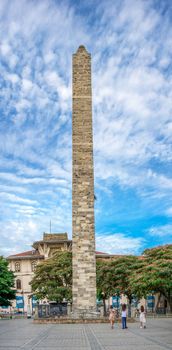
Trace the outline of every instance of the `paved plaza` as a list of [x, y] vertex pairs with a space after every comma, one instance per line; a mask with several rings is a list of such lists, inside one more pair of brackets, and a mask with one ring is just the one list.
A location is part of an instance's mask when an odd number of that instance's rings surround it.
[[0, 350], [15, 350], [19, 349], [28, 350], [81, 350], [138, 350], [153, 350], [172, 349], [172, 319], [162, 318], [164, 319], [148, 319], [147, 326], [145, 330], [139, 328], [139, 324], [138, 322], [130, 324], [128, 329], [122, 330], [120, 326], [116, 324], [114, 329], [111, 331], [109, 324], [46, 324], [33, 324], [32, 320], [0, 320]]

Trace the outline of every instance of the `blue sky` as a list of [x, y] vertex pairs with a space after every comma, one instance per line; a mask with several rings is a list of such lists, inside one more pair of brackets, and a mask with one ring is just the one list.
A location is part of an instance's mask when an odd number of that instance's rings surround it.
[[41, 239], [43, 232], [49, 232], [51, 219], [52, 232], [68, 232], [71, 239], [71, 164], [71, 124], [72, 118], [71, 87], [72, 55], [82, 43], [92, 55], [93, 113], [94, 143], [95, 187], [96, 198], [95, 207], [96, 236], [97, 250], [120, 254], [140, 254], [145, 248], [172, 242], [172, 73], [172, 1], [115, 0], [61, 1], [1, 0], [0, 5], [0, 166], [0, 199], [1, 203], [0, 220], [0, 254], [7, 255], [30, 249], [32, 242]]

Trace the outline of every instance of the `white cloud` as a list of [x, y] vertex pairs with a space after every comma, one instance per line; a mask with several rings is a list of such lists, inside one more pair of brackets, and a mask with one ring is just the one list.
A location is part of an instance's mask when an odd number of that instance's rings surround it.
[[32, 89], [33, 85], [31, 81], [27, 79], [23, 79], [22, 82], [22, 86], [25, 93], [27, 93]]
[[122, 233], [113, 233], [115, 234], [110, 234], [102, 235], [98, 234], [96, 237], [96, 250], [107, 253], [120, 255], [121, 254], [132, 254], [132, 255], [141, 253], [143, 249], [143, 242], [144, 242], [143, 238], [137, 237], [139, 238], [133, 238], [132, 236], [128, 236]]
[[[1, 170], [0, 177], [2, 184], [0, 188], [9, 201], [9, 207], [5, 206], [3, 213], [10, 217], [16, 216], [23, 217], [37, 215], [37, 220], [27, 233], [28, 237], [33, 233], [38, 235], [45, 230], [46, 220], [39, 225], [43, 213], [53, 217], [58, 230], [66, 225], [71, 230], [71, 108], [72, 55], [80, 44], [84, 44], [92, 54], [94, 140], [96, 189], [115, 197], [113, 186], [119, 187], [121, 191], [132, 188], [138, 195], [140, 199], [151, 202], [150, 207], [159, 203], [159, 213], [166, 208], [172, 205], [170, 201], [172, 188], [171, 170], [172, 152], [172, 126], [171, 119], [172, 81], [171, 77], [172, 31], [168, 13], [162, 14], [161, 9], [155, 8], [154, 3], [134, 0], [116, 1], [108, 0], [94, 3], [94, 10], [88, 11], [86, 16], [82, 6], [69, 2], [58, 3], [50, 0], [33, 2], [25, 0], [9, 2], [2, 0], [0, 4], [0, 14], [1, 22], [0, 41], [1, 127], [0, 136]], [[141, 241], [129, 237], [122, 234], [116, 234], [116, 239], [124, 240], [125, 252], [129, 243], [129, 250], [138, 252]], [[24, 232], [25, 218], [19, 226], [22, 227], [20, 232]], [[60, 206], [60, 217], [53, 216]], [[16, 205], [13, 214], [10, 205]], [[40, 211], [40, 217], [35, 208], [36, 204]], [[170, 219], [170, 208], [166, 213]], [[103, 205], [96, 210], [103, 210]]]
[[168, 208], [166, 211], [166, 215], [168, 216], [172, 216], [172, 207]]
[[1, 200], [6, 201], [18, 202], [28, 204], [35, 204], [35, 206], [38, 202], [36, 200], [32, 200], [30, 199], [17, 196], [17, 195], [4, 192], [1, 192], [0, 195]]
[[19, 76], [17, 74], [13, 73], [12, 74], [8, 73], [7, 72], [6, 79], [9, 80], [14, 84], [15, 84], [19, 82]]
[[158, 237], [162, 237], [162, 238], [166, 236], [169, 238], [172, 237], [172, 224], [166, 224], [168, 225], [160, 226], [154, 226], [150, 228], [148, 232], [149, 232], [150, 235]]
[[31, 104], [30, 103], [27, 99], [23, 98], [24, 99], [20, 99], [20, 101], [16, 103], [15, 107], [17, 111], [18, 112], [20, 112], [21, 114], [22, 111], [27, 109], [30, 108]]
[[9, 55], [11, 51], [11, 48], [9, 44], [7, 43], [9, 42], [2, 42], [1, 47], [0, 45], [1, 54], [4, 56]]
[[[167, 39], [164, 32], [160, 14], [154, 9], [149, 7], [145, 2], [139, 2], [131, 1], [132, 6], [128, 9], [128, 2], [124, 2], [124, 6], [118, 6], [118, 16], [115, 16], [117, 8], [113, 7], [110, 13], [107, 7], [103, 16], [106, 29], [103, 33], [104, 51], [107, 49], [108, 54], [101, 58], [101, 47], [96, 57], [94, 87], [94, 115], [96, 174], [98, 178], [107, 179], [112, 177], [120, 183], [128, 186], [154, 188], [157, 192], [170, 190], [171, 179], [163, 173], [163, 167], [167, 160], [171, 163], [171, 135], [170, 131], [171, 109], [171, 77], [158, 68], [159, 59], [166, 58], [165, 50], [160, 52], [162, 41]], [[151, 162], [158, 159], [161, 164], [161, 174], [158, 168], [154, 170], [155, 178], [151, 180], [147, 173], [147, 167], [151, 167]], [[109, 48], [105, 36], [109, 34], [108, 30], [113, 27], [121, 30], [119, 35], [111, 35], [114, 46]], [[161, 29], [161, 33], [156, 41], [158, 24]], [[164, 28], [168, 25], [163, 20]], [[117, 20], [112, 23], [114, 15]], [[139, 25], [140, 20], [143, 25]]]

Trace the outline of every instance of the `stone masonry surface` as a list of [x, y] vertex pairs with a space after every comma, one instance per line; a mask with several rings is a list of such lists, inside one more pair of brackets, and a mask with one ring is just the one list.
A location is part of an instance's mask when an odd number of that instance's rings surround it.
[[92, 115], [92, 101], [91, 78], [91, 55], [85, 50], [84, 46], [80, 46], [77, 51], [73, 56], [73, 107], [72, 130], [73, 134], [72, 138], [73, 142], [73, 169], [72, 192], [72, 227], [73, 235], [72, 239], [73, 267], [73, 312], [84, 311], [96, 311], [96, 277], [95, 254], [94, 212], [94, 180], [93, 157]]
[[25, 319], [23, 320], [0, 320], [0, 350], [139, 350], [168, 350], [172, 349], [172, 319], [147, 319], [147, 329], [139, 329], [139, 322], [128, 324], [129, 328], [125, 330], [121, 330], [121, 324], [115, 324], [115, 328], [112, 331], [109, 324], [84, 324], [64, 325], [60, 324], [56, 325], [36, 325], [30, 320]]

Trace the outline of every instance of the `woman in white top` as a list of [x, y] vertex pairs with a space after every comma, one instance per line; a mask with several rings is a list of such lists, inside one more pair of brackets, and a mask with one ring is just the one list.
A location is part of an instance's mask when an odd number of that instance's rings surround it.
[[142, 304], [140, 311], [140, 328], [146, 328], [146, 319], [144, 307]]
[[126, 312], [126, 304], [122, 304], [122, 329], [124, 329], [128, 328], [126, 322], [127, 313]]

